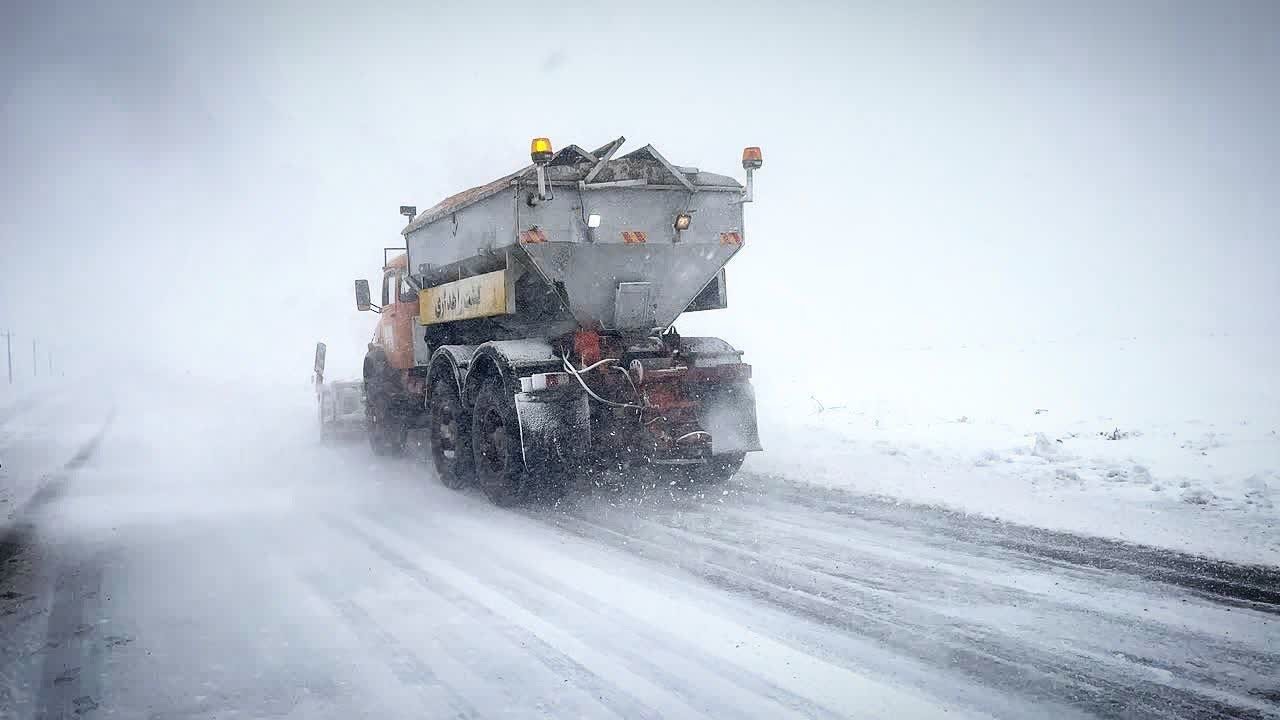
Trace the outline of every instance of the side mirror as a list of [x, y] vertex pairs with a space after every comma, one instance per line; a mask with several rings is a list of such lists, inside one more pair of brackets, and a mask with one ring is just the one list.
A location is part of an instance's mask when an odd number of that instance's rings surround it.
[[357, 309], [360, 311], [368, 311], [372, 308], [370, 288], [368, 281], [364, 279], [357, 279], [354, 284]]

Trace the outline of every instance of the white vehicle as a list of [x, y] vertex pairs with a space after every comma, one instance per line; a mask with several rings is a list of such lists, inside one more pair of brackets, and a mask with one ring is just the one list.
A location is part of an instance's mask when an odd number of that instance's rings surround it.
[[324, 375], [326, 345], [321, 342], [316, 345], [314, 373], [313, 381], [317, 395], [320, 441], [327, 444], [346, 436], [362, 435], [366, 429], [366, 417], [362, 380], [349, 380], [325, 382]]

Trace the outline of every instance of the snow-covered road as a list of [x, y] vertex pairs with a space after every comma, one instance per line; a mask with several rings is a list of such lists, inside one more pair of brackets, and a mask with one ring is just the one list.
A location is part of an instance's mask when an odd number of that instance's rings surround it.
[[306, 405], [275, 405], [242, 388], [159, 383], [125, 392], [80, 394], [73, 413], [45, 413], [43, 431], [8, 435], [0, 452], [29, 471], [51, 452], [61, 426], [80, 435], [58, 466], [41, 472], [0, 540], [0, 717], [228, 718], [549, 717], [888, 718], [947, 717], [1280, 717], [1280, 569], [1236, 566], [1008, 524], [807, 485], [803, 479], [748, 472], [720, 488], [682, 489], [652, 485], [643, 478], [611, 478], [552, 505], [500, 511], [474, 492], [449, 492], [413, 459], [375, 462], [363, 446], [319, 447]]

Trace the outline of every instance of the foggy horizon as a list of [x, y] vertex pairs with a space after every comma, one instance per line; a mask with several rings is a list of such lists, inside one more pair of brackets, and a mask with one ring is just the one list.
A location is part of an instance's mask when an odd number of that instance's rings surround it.
[[351, 280], [377, 276], [382, 246], [402, 244], [400, 203], [421, 208], [524, 165], [529, 137], [592, 148], [624, 134], [631, 149], [651, 142], [674, 162], [741, 177], [737, 156], [746, 144], [765, 148], [746, 249], [729, 269], [730, 309], [682, 319], [680, 327], [737, 339], [758, 362], [781, 361], [763, 329], [827, 337], [836, 347], [927, 346], [1037, 339], [1226, 333], [1270, 336], [1279, 330], [1280, 118], [1273, 82], [1280, 63], [1275, 37], [1280, 11], [1268, 3], [1071, 5], [1038, 12], [1017, 4], [880, 7], [812, 2], [785, 9], [753, 4], [718, 11], [679, 4], [608, 11], [566, 4], [533, 11], [518, 5], [470, 9], [384, 5], [368, 11], [184, 7], [139, 3], [133, 11], [24, 2], [4, 10], [3, 269], [0, 273], [0, 328], [56, 345], [72, 366], [162, 367], [214, 376], [303, 377], [316, 339], [329, 342], [331, 363], [355, 373], [373, 322], [352, 307]]

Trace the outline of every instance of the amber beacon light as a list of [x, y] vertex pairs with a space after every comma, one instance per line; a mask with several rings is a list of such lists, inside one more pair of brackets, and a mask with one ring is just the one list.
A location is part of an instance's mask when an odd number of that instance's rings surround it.
[[762, 167], [762, 155], [761, 148], [756, 146], [745, 147], [742, 156], [742, 165], [746, 173], [746, 183], [744, 191], [741, 197], [741, 202], [746, 203], [753, 201], [753, 175], [754, 171]]
[[551, 160], [554, 154], [551, 142], [548, 138], [541, 137], [532, 139], [530, 147], [530, 155], [535, 167], [538, 186], [538, 191], [536, 197], [531, 195], [528, 201], [531, 206], [543, 201], [555, 199], [547, 182], [545, 168]]
[[543, 165], [549, 163], [553, 155], [553, 150], [551, 142], [548, 138], [542, 137], [531, 140], [531, 148], [530, 152], [532, 161], [536, 164]]

